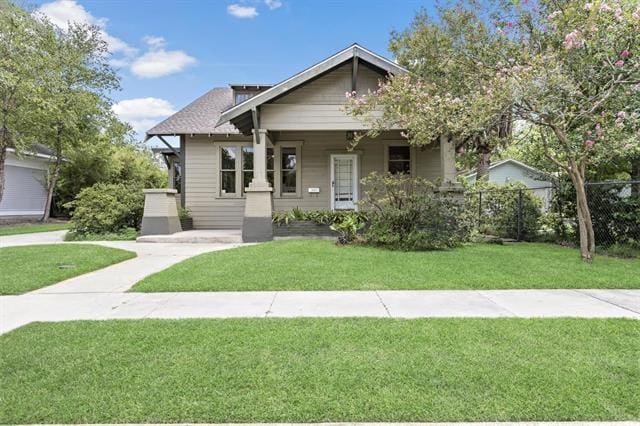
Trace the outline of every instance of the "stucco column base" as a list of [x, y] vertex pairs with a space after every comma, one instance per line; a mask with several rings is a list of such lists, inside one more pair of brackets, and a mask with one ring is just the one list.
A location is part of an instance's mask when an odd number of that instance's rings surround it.
[[457, 183], [449, 183], [442, 185], [438, 187], [438, 192], [440, 195], [448, 197], [452, 199], [461, 203], [464, 203], [464, 190], [461, 184]]
[[177, 191], [174, 189], [144, 189], [145, 199], [145, 203], [141, 229], [141, 235], [164, 235], [171, 234], [182, 231], [178, 215], [176, 200]]
[[242, 235], [243, 242], [261, 242], [273, 240], [272, 219], [272, 213], [273, 209], [272, 202], [272, 188], [267, 185], [253, 184], [253, 181], [245, 191], [246, 196], [245, 203], [245, 212], [243, 220]]

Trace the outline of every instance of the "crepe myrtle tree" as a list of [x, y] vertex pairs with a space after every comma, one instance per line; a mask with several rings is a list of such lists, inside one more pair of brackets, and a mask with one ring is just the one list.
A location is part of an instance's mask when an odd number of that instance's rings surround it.
[[[508, 144], [511, 138], [512, 118], [510, 93], [503, 88], [505, 78], [496, 75], [496, 70], [503, 66], [513, 43], [494, 31], [485, 18], [486, 6], [471, 2], [465, 5], [438, 8], [438, 19], [433, 19], [425, 12], [420, 12], [406, 31], [392, 34], [390, 49], [395, 55], [399, 63], [408, 69], [411, 73], [393, 77], [373, 94], [348, 93], [347, 111], [368, 121], [374, 135], [381, 129], [400, 126], [407, 129], [406, 136], [411, 144], [421, 146], [433, 143], [441, 134], [453, 139], [465, 162], [476, 165], [479, 180], [487, 176], [491, 156], [496, 148]], [[374, 110], [382, 110], [382, 115], [370, 114]]]
[[[622, 1], [539, 0], [503, 2], [501, 11], [492, 15], [492, 33], [505, 41], [491, 45], [491, 49], [502, 49], [492, 62], [477, 62], [478, 67], [491, 69], [494, 77], [482, 79], [481, 84], [471, 85], [468, 93], [464, 96], [413, 75], [399, 75], [382, 84], [376, 92], [360, 96], [349, 96], [346, 111], [358, 116], [374, 115], [369, 121], [375, 131], [385, 128], [400, 126], [408, 129], [407, 136], [412, 143], [425, 144], [439, 134], [446, 133], [465, 137], [485, 128], [504, 112], [504, 106], [509, 104], [512, 120], [520, 120], [540, 130], [539, 142], [546, 156], [570, 177], [576, 193], [581, 258], [591, 262], [595, 251], [594, 233], [585, 188], [585, 175], [596, 156], [614, 152], [638, 150], [638, 115], [636, 98], [640, 89], [640, 6], [633, 0]], [[459, 50], [456, 55], [467, 56], [467, 51]]]
[[575, 188], [581, 256], [586, 261], [592, 260], [596, 243], [585, 188], [585, 176], [589, 167], [597, 157], [623, 151], [631, 152], [639, 149], [637, 98], [640, 94], [640, 6], [634, 1], [556, 1], [548, 0], [522, 9], [517, 24], [522, 42], [517, 64], [499, 71], [507, 76], [514, 94], [514, 115], [540, 128], [542, 145], [546, 156], [568, 174]]

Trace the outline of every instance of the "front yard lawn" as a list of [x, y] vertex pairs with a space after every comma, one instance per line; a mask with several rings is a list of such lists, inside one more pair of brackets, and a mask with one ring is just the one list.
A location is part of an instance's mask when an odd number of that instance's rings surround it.
[[32, 224], [2, 225], [0, 227], [0, 236], [8, 236], [13, 235], [35, 233], [55, 231], [65, 230], [69, 228], [69, 223], [34, 223]]
[[124, 250], [88, 244], [49, 244], [0, 248], [0, 295], [19, 294], [37, 289], [79, 275], [93, 271], [135, 257], [135, 253]]
[[293, 241], [279, 241], [204, 254], [187, 260], [143, 280], [134, 287], [132, 291], [151, 292], [184, 291], [306, 290], [467, 289], [598, 288], [640, 288], [640, 260], [619, 259], [603, 256], [597, 257], [592, 265], [581, 261], [577, 250], [549, 244], [520, 243], [503, 245], [489, 244], [476, 244], [449, 251], [425, 252], [397, 252], [358, 246], [338, 247], [331, 241], [297, 240]]
[[33, 324], [0, 336], [0, 381], [0, 424], [68, 423], [293, 422], [369, 421], [378, 422], [445, 421], [639, 420], [640, 416], [640, 363], [640, 328], [635, 320], [536, 319], [237, 319], [229, 320], [159, 320], [74, 322]]

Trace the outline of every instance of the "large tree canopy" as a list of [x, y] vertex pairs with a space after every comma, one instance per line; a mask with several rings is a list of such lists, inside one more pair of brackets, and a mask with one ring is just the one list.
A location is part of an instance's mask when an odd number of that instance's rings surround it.
[[[375, 132], [392, 124], [407, 127], [409, 143], [420, 145], [430, 143], [439, 134], [451, 134], [463, 138], [493, 129], [506, 114], [538, 130], [537, 144], [547, 157], [571, 178], [576, 191], [582, 258], [591, 260], [595, 247], [592, 225], [584, 187], [586, 171], [596, 156], [640, 152], [638, 98], [640, 94], [640, 5], [635, 1], [540, 0], [503, 2], [485, 17], [474, 3], [441, 10], [438, 24], [431, 24], [431, 28], [453, 25], [460, 30], [458, 38], [441, 40], [442, 34], [456, 31], [435, 31], [433, 41], [441, 43], [448, 61], [434, 64], [435, 58], [409, 43], [405, 48], [416, 53], [410, 61], [419, 72], [395, 77], [374, 93], [363, 96], [351, 96], [347, 111], [366, 118], [372, 110], [382, 109], [382, 114], [369, 120]], [[438, 78], [425, 76], [426, 69]], [[461, 40], [460, 45], [450, 40]]]

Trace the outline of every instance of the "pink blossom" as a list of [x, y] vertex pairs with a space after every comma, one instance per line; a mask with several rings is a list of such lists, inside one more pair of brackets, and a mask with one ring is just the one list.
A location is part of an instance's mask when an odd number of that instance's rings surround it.
[[621, 51], [620, 56], [623, 59], [625, 59], [629, 57], [630, 53], [627, 49], [623, 49], [625, 50]]
[[549, 20], [553, 20], [554, 19], [558, 16], [561, 15], [562, 12], [557, 10], [548, 15], [547, 19]]
[[574, 30], [566, 35], [563, 44], [566, 50], [575, 48], [579, 48], [583, 46], [582, 36], [579, 30]]
[[622, 119], [626, 118], [626, 112], [624, 111], [619, 111], [616, 115], [617, 118]]
[[621, 8], [619, 7], [617, 7], [614, 12], [614, 17], [615, 15], [616, 20], [621, 21], [623, 20], [623, 13]]
[[600, 123], [597, 123], [595, 127], [597, 137], [600, 138], [602, 137], [604, 132], [603, 131], [602, 127]]
[[589, 139], [584, 142], [584, 146], [588, 149], [594, 148], [593, 147], [595, 143], [593, 140]]
[[584, 9], [590, 11], [592, 8], [592, 3], [588, 3], [590, 2], [586, 3], [585, 2]]
[[610, 6], [609, 6], [604, 2], [602, 2], [600, 6], [599, 11], [600, 13], [607, 12], [611, 11], [612, 10]]
[[619, 60], [614, 63], [615, 68], [616, 67], [621, 68], [623, 67], [625, 62], [623, 60]]

